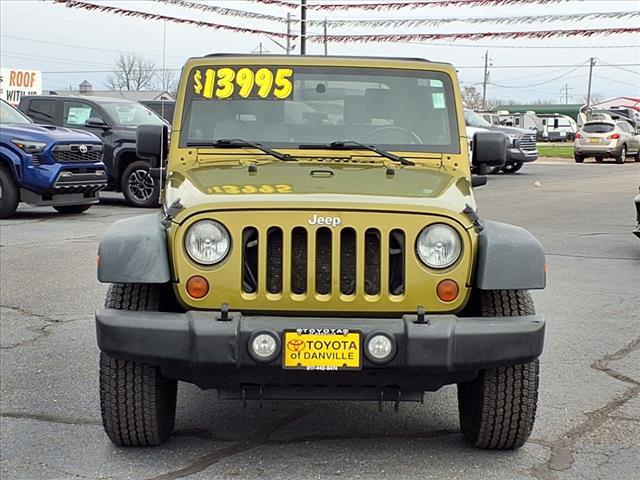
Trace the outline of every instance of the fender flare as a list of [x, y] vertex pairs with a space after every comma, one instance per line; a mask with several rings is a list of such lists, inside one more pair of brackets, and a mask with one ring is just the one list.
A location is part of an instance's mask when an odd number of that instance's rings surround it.
[[477, 265], [474, 286], [481, 290], [544, 289], [546, 284], [545, 257], [543, 247], [536, 237], [521, 227], [493, 221], [481, 221], [484, 228], [478, 235]]
[[135, 143], [122, 143], [114, 148], [113, 153], [113, 167], [114, 177], [117, 184], [117, 188], [119, 191], [122, 177], [124, 170], [122, 166], [122, 159], [123, 155], [127, 154], [132, 153], [136, 156], [136, 150]]
[[3, 145], [0, 145], [0, 164], [4, 164], [8, 166], [13, 174], [16, 181], [20, 182], [22, 178], [22, 158], [18, 155], [11, 149]]
[[156, 213], [123, 219], [115, 222], [105, 233], [100, 242], [98, 252], [98, 281], [105, 283], [168, 283], [171, 279], [171, 273], [167, 242], [167, 234], [161, 223], [161, 215]]

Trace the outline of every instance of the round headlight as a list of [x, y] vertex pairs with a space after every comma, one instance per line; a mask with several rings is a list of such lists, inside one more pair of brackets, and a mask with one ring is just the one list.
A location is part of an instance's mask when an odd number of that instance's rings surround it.
[[185, 237], [185, 248], [188, 254], [195, 262], [206, 265], [212, 265], [220, 262], [226, 257], [230, 249], [230, 238], [226, 229], [218, 222], [211, 220], [203, 220], [195, 223], [189, 228]]
[[455, 263], [461, 254], [462, 244], [459, 234], [450, 226], [443, 224], [433, 224], [423, 230], [418, 237], [416, 248], [418, 256], [424, 264], [432, 268], [440, 269], [448, 267]]

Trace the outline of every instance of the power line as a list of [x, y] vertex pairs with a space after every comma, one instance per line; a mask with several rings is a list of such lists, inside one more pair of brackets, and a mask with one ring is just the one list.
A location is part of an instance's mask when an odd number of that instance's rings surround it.
[[600, 75], [593, 74], [593, 76], [600, 79], [609, 81], [633, 87], [639, 89], [640, 89], [640, 84], [634, 84], [626, 82], [616, 79], [608, 77], [598, 76]]
[[524, 85], [513, 86], [496, 84], [489, 81], [490, 85], [499, 86], [503, 88], [522, 88], [535, 87], [547, 84], [564, 77], [575, 71], [583, 66], [587, 62], [583, 62], [583, 64], [578, 65], [567, 72], [559, 76], [546, 80], [543, 82], [522, 86]]
[[640, 75], [640, 72], [639, 72], [625, 68], [619, 65], [615, 65], [604, 61], [598, 58], [598, 60], [608, 66], [612, 67], [631, 73], [638, 75]]

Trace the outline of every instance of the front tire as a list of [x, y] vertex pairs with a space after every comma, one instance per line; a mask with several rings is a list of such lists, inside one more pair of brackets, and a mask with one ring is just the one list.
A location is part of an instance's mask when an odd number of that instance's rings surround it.
[[91, 207], [91, 204], [87, 204], [83, 205], [78, 205], [56, 206], [52, 207], [60, 213], [65, 214], [78, 214], [83, 212], [87, 210]]
[[20, 199], [19, 189], [17, 185], [10, 169], [3, 165], [0, 165], [0, 219], [10, 218], [15, 212], [19, 203]]
[[[520, 448], [529, 437], [534, 424], [537, 405], [539, 362], [535, 361], [528, 363], [482, 370], [474, 380], [458, 384], [459, 417], [462, 432], [467, 443], [477, 448], [510, 450]], [[535, 313], [533, 302], [528, 292], [520, 290], [479, 291], [474, 304], [475, 314], [486, 317], [531, 315]]]
[[[177, 389], [177, 382], [163, 376], [159, 367], [143, 363], [114, 358], [105, 353], [100, 354], [100, 375], [99, 373], [101, 411], [104, 429], [111, 441], [118, 446], [151, 446], [164, 443], [174, 431]], [[151, 284], [112, 284], [107, 293], [104, 307], [125, 310], [159, 311], [162, 298], [162, 286]]]
[[507, 174], [513, 174], [517, 172], [523, 167], [523, 163], [521, 162], [517, 162], [513, 163], [507, 164], [504, 165], [506, 166], [502, 167], [502, 171]]
[[149, 162], [142, 160], [137, 160], [128, 165], [124, 171], [121, 180], [121, 189], [128, 204], [134, 207], [143, 208], [152, 208], [158, 206], [160, 188], [159, 181], [151, 176]]

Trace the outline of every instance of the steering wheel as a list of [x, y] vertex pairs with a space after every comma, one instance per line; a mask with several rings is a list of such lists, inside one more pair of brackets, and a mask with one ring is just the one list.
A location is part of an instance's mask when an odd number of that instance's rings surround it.
[[364, 141], [367, 142], [373, 137], [377, 135], [382, 132], [388, 131], [393, 132], [398, 132], [404, 135], [411, 140], [407, 143], [414, 144], [424, 144], [423, 140], [414, 132], [397, 126], [382, 126], [372, 131], [365, 137]]

